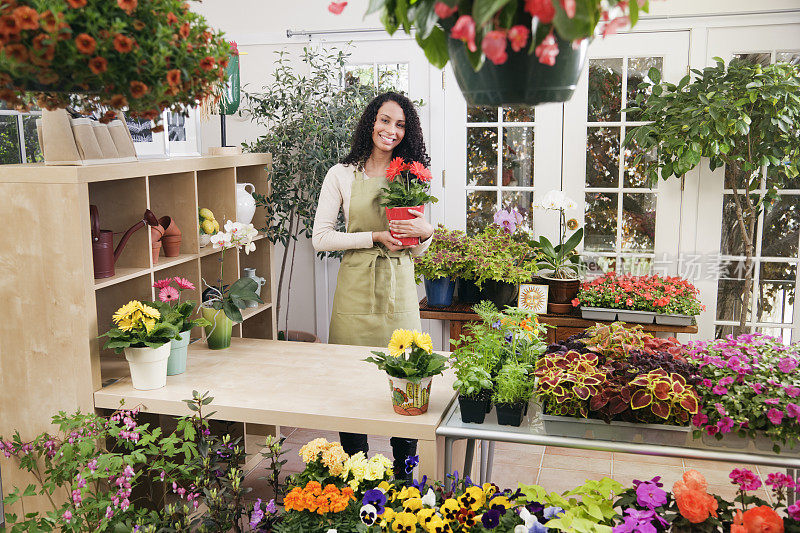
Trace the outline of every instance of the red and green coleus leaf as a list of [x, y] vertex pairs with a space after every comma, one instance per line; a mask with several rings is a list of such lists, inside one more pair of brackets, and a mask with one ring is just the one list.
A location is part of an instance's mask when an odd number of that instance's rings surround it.
[[669, 417], [670, 411], [670, 404], [666, 402], [658, 401], [650, 403], [650, 407], [653, 414], [661, 418], [666, 419]]
[[588, 385], [599, 385], [605, 381], [605, 376], [601, 374], [595, 374], [593, 375], [588, 375], [583, 377], [583, 384]]
[[591, 397], [589, 407], [593, 411], [597, 411], [603, 408], [609, 401], [609, 393], [604, 391], [597, 395]]
[[587, 400], [591, 395], [591, 389], [586, 386], [577, 384], [572, 387], [572, 391], [576, 397], [582, 400]]
[[610, 399], [608, 403], [608, 411], [610, 415], [615, 415], [621, 413], [627, 409], [630, 403], [619, 396], [615, 396]]
[[645, 390], [640, 389], [635, 392], [632, 396], [631, 401], [631, 405], [632, 409], [641, 409], [646, 407], [651, 404], [653, 398], [651, 394]]
[[688, 394], [683, 397], [680, 402], [679, 405], [689, 413], [692, 414], [696, 414], [699, 410], [699, 403], [697, 398], [692, 391], [692, 394]]
[[658, 400], [665, 401], [667, 400], [672, 389], [670, 383], [666, 381], [657, 381], [651, 388], [652, 393]]

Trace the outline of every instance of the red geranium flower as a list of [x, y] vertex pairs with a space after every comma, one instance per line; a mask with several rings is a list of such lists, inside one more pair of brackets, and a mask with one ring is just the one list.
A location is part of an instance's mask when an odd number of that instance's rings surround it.
[[188, 22], [182, 25], [179, 31], [179, 34], [185, 39], [189, 37], [190, 33], [190, 26]]
[[419, 181], [428, 182], [432, 179], [432, 175], [429, 169], [427, 169], [424, 165], [420, 163], [415, 161], [410, 164], [408, 168], [410, 172], [416, 176]]
[[89, 68], [93, 73], [98, 75], [106, 71], [108, 63], [106, 59], [98, 56], [99, 57], [93, 57], [89, 62]]
[[210, 56], [206, 56], [205, 58], [201, 60], [200, 65], [200, 66], [203, 70], [208, 71], [212, 70], [216, 64], [214, 58]]
[[79, 52], [88, 55], [94, 53], [96, 46], [96, 40], [86, 33], [82, 33], [77, 36], [75, 40], [77, 48]]
[[35, 30], [39, 28], [39, 15], [37, 11], [28, 6], [20, 6], [13, 10], [13, 15], [18, 21], [21, 29], [26, 30]]
[[393, 179], [403, 171], [408, 169], [402, 157], [396, 157], [391, 160], [389, 165], [386, 171], [386, 176], [389, 181], [393, 181]]
[[128, 53], [132, 51], [135, 42], [133, 39], [119, 33], [114, 36], [114, 48], [120, 53]]
[[172, 25], [178, 22], [178, 18], [177, 17], [174, 13], [170, 12], [167, 15], [167, 20], [170, 25]]

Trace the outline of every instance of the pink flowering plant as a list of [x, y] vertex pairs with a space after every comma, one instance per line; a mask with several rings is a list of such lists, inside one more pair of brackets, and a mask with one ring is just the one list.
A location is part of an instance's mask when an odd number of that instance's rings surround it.
[[447, 277], [454, 279], [468, 276], [471, 269], [472, 259], [468, 253], [469, 239], [463, 231], [457, 230], [450, 230], [440, 224], [434, 231], [430, 245], [425, 254], [414, 257], [415, 267], [415, 274], [418, 280], [425, 279], [432, 280]]
[[158, 292], [158, 302], [153, 302], [153, 306], [158, 309], [165, 321], [175, 325], [180, 333], [191, 331], [192, 328], [210, 325], [209, 321], [201, 317], [192, 318], [196, 311], [198, 305], [193, 301], [189, 300], [181, 301], [181, 293], [187, 290], [196, 291], [195, 285], [187, 279], [177, 276], [156, 281], [153, 286]]
[[[416, 40], [430, 62], [441, 69], [449, 61], [448, 39], [463, 41], [474, 70], [479, 70], [486, 59], [497, 65], [505, 63], [511, 53], [534, 54], [541, 63], [553, 66], [559, 53], [557, 38], [571, 42], [573, 47], [579, 47], [582, 41], [595, 35], [597, 28], [604, 37], [626, 27], [636, 25], [640, 11], [648, 12], [649, 0], [384, 0], [374, 0], [369, 3], [367, 14], [379, 12], [387, 33], [393, 34], [401, 27], [408, 34], [414, 26]], [[331, 13], [340, 14], [348, 2], [331, 1], [327, 7]]]
[[773, 441], [775, 452], [779, 451], [781, 445], [794, 447], [800, 432], [800, 343], [785, 346], [779, 339], [760, 333], [753, 333], [711, 341], [697, 341], [690, 344], [687, 359], [700, 367], [702, 378], [697, 388], [702, 398], [700, 412], [694, 416], [695, 436], [699, 437], [702, 432], [720, 439], [727, 433], [736, 433], [741, 437], [763, 434]]
[[654, 275], [648, 276], [618, 275], [612, 271], [600, 277], [582, 283], [576, 299], [572, 302], [574, 306], [626, 309], [655, 312], [661, 314], [688, 315], [697, 315], [706, 308], [699, 301], [699, 290], [687, 280], [678, 277]]

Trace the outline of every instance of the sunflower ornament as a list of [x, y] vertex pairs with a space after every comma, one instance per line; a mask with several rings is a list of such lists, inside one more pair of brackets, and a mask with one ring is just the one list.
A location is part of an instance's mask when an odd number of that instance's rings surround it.
[[387, 347], [388, 355], [384, 352], [372, 351], [373, 356], [363, 360], [375, 364], [388, 375], [393, 408], [396, 413], [404, 415], [418, 415], [427, 411], [432, 377], [445, 371], [447, 358], [434, 352], [431, 338], [429, 334], [414, 330], [398, 329], [393, 332]]

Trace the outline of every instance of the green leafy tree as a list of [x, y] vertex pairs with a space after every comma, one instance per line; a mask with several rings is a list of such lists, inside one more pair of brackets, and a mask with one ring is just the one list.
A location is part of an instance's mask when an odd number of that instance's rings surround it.
[[[765, 66], [735, 59], [727, 64], [715, 57], [717, 65], [694, 71], [694, 80], [689, 74], [677, 84], [661, 83], [658, 69], [651, 69], [648, 75], [651, 81], [642, 82], [633, 111], [641, 112], [641, 120], [653, 122], [635, 129], [625, 137], [625, 145], [633, 141], [645, 152], [653, 148], [658, 148], [657, 158], [645, 162], [650, 183], [673, 176], [682, 176], [699, 164], [705, 156], [711, 170], [725, 166], [725, 187], [732, 190], [737, 226], [745, 258], [743, 288], [738, 326], [744, 331], [753, 290], [753, 272], [756, 224], [760, 211], [777, 197], [777, 189], [798, 176], [797, 162], [800, 157], [800, 69], [786, 62]], [[768, 192], [763, 196], [751, 192], [760, 187], [763, 174]]]

